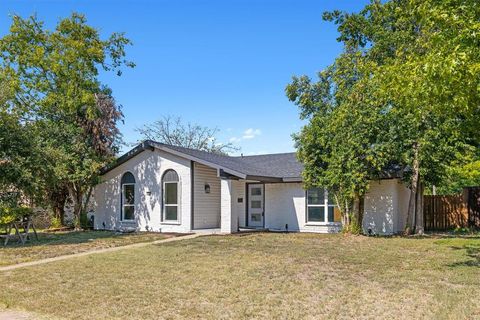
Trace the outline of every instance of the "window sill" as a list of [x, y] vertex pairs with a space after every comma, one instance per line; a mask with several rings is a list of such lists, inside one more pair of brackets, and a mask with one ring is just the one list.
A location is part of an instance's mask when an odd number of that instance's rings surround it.
[[341, 226], [341, 222], [307, 222], [306, 221], [305, 226]]
[[162, 221], [161, 224], [164, 225], [181, 225], [181, 222], [177, 221]]
[[136, 220], [121, 220], [120, 222], [123, 224], [136, 224]]

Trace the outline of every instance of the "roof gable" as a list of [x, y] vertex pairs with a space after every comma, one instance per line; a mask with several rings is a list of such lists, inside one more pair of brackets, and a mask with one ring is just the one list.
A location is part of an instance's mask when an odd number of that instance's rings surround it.
[[152, 150], [159, 149], [203, 164], [223, 171], [230, 175], [245, 179], [259, 179], [263, 178], [278, 181], [289, 179], [300, 180], [303, 165], [296, 159], [295, 153], [290, 153], [272, 154], [253, 156], [244, 156], [236, 157], [216, 154], [198, 150], [177, 146], [169, 145], [149, 140], [146, 140], [120, 157], [112, 164], [104, 168], [101, 172], [103, 174], [124, 163], [144, 150]]

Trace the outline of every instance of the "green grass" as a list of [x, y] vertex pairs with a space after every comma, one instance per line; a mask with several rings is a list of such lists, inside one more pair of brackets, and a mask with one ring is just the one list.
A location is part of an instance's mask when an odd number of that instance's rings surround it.
[[76, 319], [106, 318], [163, 319], [226, 319], [275, 318], [279, 319], [358, 318], [396, 318], [469, 319], [480, 318], [480, 238], [372, 238], [359, 236], [256, 233], [239, 236], [210, 236], [89, 256], [0, 273], [0, 306], [63, 318]]
[[[38, 232], [39, 241], [33, 240], [28, 242], [24, 245], [19, 244], [16, 239], [11, 239], [7, 246], [3, 246], [3, 239], [0, 239], [0, 266], [3, 266], [69, 254], [88, 251], [96, 249], [120, 246], [135, 243], [152, 241], [166, 238], [168, 235], [156, 233], [143, 233], [121, 234], [108, 231], [70, 231], [66, 232], [58, 232], [52, 233], [42, 232]], [[31, 237], [35, 239], [32, 232]]]

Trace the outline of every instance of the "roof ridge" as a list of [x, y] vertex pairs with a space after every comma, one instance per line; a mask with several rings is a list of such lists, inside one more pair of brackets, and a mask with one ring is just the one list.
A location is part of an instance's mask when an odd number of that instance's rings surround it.
[[234, 157], [227, 155], [210, 152], [203, 150], [176, 145], [159, 142], [152, 140], [149, 139], [144, 141], [144, 142], [148, 142], [164, 146], [168, 148], [168, 147], [172, 147], [184, 149], [207, 154], [216, 156], [223, 157], [234, 158]]
[[278, 153], [271, 153], [263, 154], [251, 155], [247, 155], [233, 156], [231, 157], [238, 158], [253, 157], [264, 156], [281, 155], [291, 154], [295, 154], [297, 152], [282, 152]]

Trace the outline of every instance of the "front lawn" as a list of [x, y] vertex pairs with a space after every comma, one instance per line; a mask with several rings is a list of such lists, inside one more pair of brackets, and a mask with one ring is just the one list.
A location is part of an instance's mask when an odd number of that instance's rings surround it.
[[[48, 233], [46, 232], [38, 232], [39, 241], [29, 241], [24, 245], [18, 244], [16, 239], [11, 239], [7, 246], [3, 246], [3, 239], [0, 239], [0, 267], [3, 266], [53, 257], [92, 250], [125, 245], [141, 242], [146, 242], [163, 239], [170, 235], [155, 233], [136, 233], [124, 234], [107, 231], [67, 231], [63, 232]], [[31, 237], [35, 239], [32, 232]]]
[[241, 319], [350, 318], [426, 318], [445, 319], [480, 318], [480, 238], [376, 238], [335, 235], [253, 233], [243, 235], [221, 236], [209, 236], [77, 258], [0, 273], [0, 307], [36, 312], [41, 314], [72, 319], [113, 318], [159, 319], [192, 318], [210, 319], [229, 318]]

